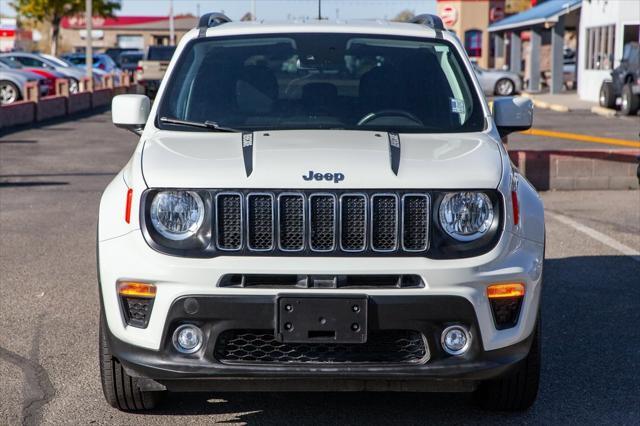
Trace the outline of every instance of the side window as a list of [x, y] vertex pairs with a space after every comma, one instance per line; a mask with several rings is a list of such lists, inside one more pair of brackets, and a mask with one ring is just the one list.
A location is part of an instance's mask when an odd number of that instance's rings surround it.
[[473, 29], [465, 32], [465, 47], [469, 56], [472, 57], [482, 57], [482, 31], [477, 29]]

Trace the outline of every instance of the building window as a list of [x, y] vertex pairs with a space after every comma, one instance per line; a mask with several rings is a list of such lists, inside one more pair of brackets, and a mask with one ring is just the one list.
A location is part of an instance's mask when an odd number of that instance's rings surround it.
[[127, 48], [144, 49], [144, 39], [142, 35], [116, 35], [118, 48]]
[[482, 31], [475, 29], [473, 30], [469, 30], [465, 32], [465, 45], [467, 52], [470, 57], [482, 57]]
[[602, 26], [589, 28], [586, 29], [586, 69], [595, 70], [611, 70], [613, 66], [615, 43], [615, 25]]

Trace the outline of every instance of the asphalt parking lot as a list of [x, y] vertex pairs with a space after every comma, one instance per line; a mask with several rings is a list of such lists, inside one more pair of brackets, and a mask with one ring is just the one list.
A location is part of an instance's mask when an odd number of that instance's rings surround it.
[[543, 194], [547, 212], [547, 241], [543, 303], [543, 370], [539, 400], [529, 412], [521, 414], [492, 414], [475, 409], [468, 394], [444, 394], [238, 393], [171, 395], [164, 409], [146, 414], [124, 414], [108, 406], [102, 397], [97, 359], [98, 299], [95, 266], [95, 233], [99, 195], [115, 173], [124, 165], [135, 145], [136, 136], [111, 126], [108, 112], [68, 122], [16, 132], [0, 137], [0, 424], [200, 424], [204, 422], [232, 424], [434, 424], [446, 423], [545, 424], [637, 424], [640, 417], [639, 391], [640, 382], [640, 191], [551, 192]]

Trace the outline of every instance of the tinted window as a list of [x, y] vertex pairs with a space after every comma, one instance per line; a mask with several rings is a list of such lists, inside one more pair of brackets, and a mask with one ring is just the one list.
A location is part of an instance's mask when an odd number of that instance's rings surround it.
[[[195, 40], [188, 45], [177, 64], [161, 102], [159, 116], [195, 121], [213, 120], [221, 125], [242, 129], [347, 129], [416, 132], [458, 132], [482, 130], [484, 121], [479, 99], [473, 89], [470, 79], [453, 47], [446, 42], [411, 38], [338, 34], [287, 34]], [[164, 128], [189, 131], [193, 129], [162, 124]]]
[[175, 50], [175, 46], [157, 46], [155, 47], [150, 47], [148, 53], [148, 60], [157, 61], [169, 61], [171, 58]]

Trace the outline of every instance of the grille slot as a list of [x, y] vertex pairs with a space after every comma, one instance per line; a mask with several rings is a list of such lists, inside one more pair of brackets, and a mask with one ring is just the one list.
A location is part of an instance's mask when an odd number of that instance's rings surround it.
[[281, 250], [290, 251], [299, 251], [304, 249], [304, 223], [305, 219], [304, 208], [304, 197], [299, 194], [282, 194], [279, 198], [279, 246]]
[[331, 364], [350, 363], [355, 364], [392, 363], [421, 364], [427, 362], [429, 358], [429, 349], [422, 334], [416, 331], [408, 330], [378, 330], [370, 331], [367, 342], [355, 344], [323, 343], [286, 343], [278, 342], [271, 330], [229, 330], [222, 333], [217, 339], [214, 354], [220, 362], [232, 364]]
[[232, 193], [219, 193], [216, 198], [216, 210], [217, 232], [216, 240], [218, 248], [224, 250], [239, 250], [242, 245], [242, 198], [240, 194]]
[[341, 197], [341, 248], [345, 251], [364, 251], [366, 248], [366, 231], [367, 219], [366, 198], [364, 195], [352, 194], [346, 194]]
[[407, 251], [425, 251], [428, 247], [429, 210], [429, 200], [427, 196], [422, 194], [408, 194], [403, 196], [403, 228], [402, 226], [403, 249]]
[[372, 229], [371, 233], [372, 247], [374, 251], [393, 251], [397, 248], [398, 232], [398, 200], [396, 195], [390, 194], [385, 194], [381, 195], [374, 195], [371, 200], [372, 209]]
[[335, 231], [335, 221], [336, 199], [334, 195], [328, 194], [315, 194], [309, 197], [310, 211], [310, 246], [311, 250], [321, 252], [334, 251], [336, 238]]
[[249, 194], [247, 198], [248, 232], [248, 248], [251, 250], [271, 250], [273, 247], [274, 227], [274, 215], [273, 196], [269, 194]]

